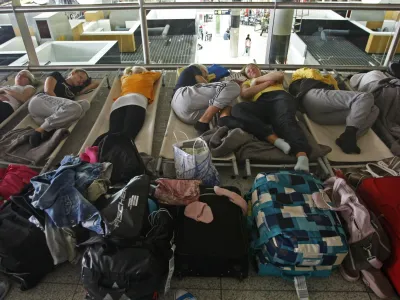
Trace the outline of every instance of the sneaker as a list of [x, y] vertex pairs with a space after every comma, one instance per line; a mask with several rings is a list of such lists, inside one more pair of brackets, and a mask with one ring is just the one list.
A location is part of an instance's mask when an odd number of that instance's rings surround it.
[[175, 300], [196, 300], [196, 298], [190, 293], [184, 290], [177, 290], [175, 293]]
[[359, 280], [360, 278], [360, 271], [356, 270], [349, 269], [344, 266], [344, 264], [343, 264], [339, 266], [339, 269], [340, 273], [345, 280], [349, 282], [355, 282]]

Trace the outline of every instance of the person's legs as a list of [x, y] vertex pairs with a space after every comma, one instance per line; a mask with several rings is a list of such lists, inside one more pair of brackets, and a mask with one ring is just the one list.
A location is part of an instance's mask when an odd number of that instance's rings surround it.
[[68, 128], [72, 123], [80, 118], [84, 112], [84, 111], [80, 104], [74, 101], [68, 99], [41, 94], [31, 99], [31, 100], [28, 106], [28, 110], [34, 121], [41, 125], [36, 130], [34, 134], [30, 138], [31, 145], [35, 147], [39, 145], [43, 138], [42, 133], [49, 132], [61, 128]]
[[126, 113], [124, 121], [124, 127], [123, 132], [134, 140], [137, 136], [142, 128], [145, 121], [146, 113], [146, 109], [140, 106], [136, 105], [130, 105], [126, 106]]
[[[236, 100], [240, 93], [240, 88], [238, 84], [234, 82], [216, 82], [218, 83], [213, 83], [197, 85], [192, 88], [194, 89], [201, 99], [208, 99], [208, 107], [200, 116], [201, 108], [198, 112], [199, 117], [196, 122], [194, 126], [198, 133], [201, 134], [208, 130], [209, 130], [209, 124], [215, 115], [221, 111], [225, 109], [223, 112], [223, 116], [227, 116], [230, 112], [230, 109]], [[195, 103], [192, 105], [192, 109], [196, 109]]]
[[124, 106], [112, 111], [110, 115], [109, 126], [109, 133], [119, 133], [123, 131], [124, 127], [126, 112], [126, 106]]
[[298, 124], [296, 117], [296, 113], [298, 105], [297, 101], [289, 94], [285, 92], [275, 92], [277, 99], [274, 101], [270, 101], [266, 102], [268, 112], [270, 116], [270, 120], [274, 131], [281, 137], [288, 142], [293, 152], [298, 159], [295, 170], [309, 171], [308, 157], [311, 151], [311, 147], [308, 143], [307, 139], [303, 131]]
[[232, 109], [232, 117], [227, 117], [220, 119], [219, 126], [226, 126], [231, 129], [236, 128], [240, 128], [245, 131], [252, 134], [262, 141], [267, 141], [274, 145], [285, 153], [289, 153], [290, 149], [290, 145], [276, 135], [273, 131], [271, 125], [268, 124], [268, 117], [266, 109], [263, 102], [259, 101], [254, 102], [243, 102], [235, 105]]
[[[325, 125], [346, 125], [346, 131], [338, 138], [336, 142], [341, 149], [346, 153], [360, 153], [360, 150], [356, 142], [357, 138], [366, 132], [375, 121], [377, 117], [376, 108], [374, 108], [374, 98], [372, 94], [359, 92], [316, 89], [312, 89], [303, 97], [303, 104], [310, 118], [317, 123]], [[373, 119], [376, 114], [375, 120]]]
[[9, 117], [14, 111], [10, 104], [2, 101], [0, 101], [0, 123], [1, 123]]

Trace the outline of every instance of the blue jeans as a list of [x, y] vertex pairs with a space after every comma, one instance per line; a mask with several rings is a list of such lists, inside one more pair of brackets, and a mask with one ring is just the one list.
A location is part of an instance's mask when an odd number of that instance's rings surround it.
[[61, 166], [56, 170], [35, 177], [30, 180], [33, 185], [35, 190], [32, 201], [32, 205], [45, 211], [57, 227], [71, 227], [81, 223], [83, 227], [94, 231], [99, 234], [103, 234], [103, 230], [101, 226], [101, 217], [99, 211], [82, 195], [90, 184], [101, 175], [103, 167], [101, 163], [92, 164], [88, 163], [84, 163], [78, 158], [71, 156], [66, 156], [61, 162]]

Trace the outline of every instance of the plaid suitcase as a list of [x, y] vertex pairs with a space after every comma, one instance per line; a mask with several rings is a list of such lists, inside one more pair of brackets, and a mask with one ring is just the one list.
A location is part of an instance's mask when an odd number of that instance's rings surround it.
[[252, 248], [255, 254], [259, 275], [270, 275], [281, 276], [285, 278], [292, 278], [296, 276], [309, 276], [326, 277], [330, 275], [333, 268], [339, 266], [347, 254], [348, 250], [345, 232], [335, 211], [318, 209], [313, 201], [312, 194], [320, 192], [323, 188], [322, 182], [308, 174], [292, 171], [282, 171], [277, 173], [262, 173], [258, 174], [251, 190], [246, 196], [246, 200], [251, 200], [252, 210], [251, 222], [254, 229], [252, 236]]

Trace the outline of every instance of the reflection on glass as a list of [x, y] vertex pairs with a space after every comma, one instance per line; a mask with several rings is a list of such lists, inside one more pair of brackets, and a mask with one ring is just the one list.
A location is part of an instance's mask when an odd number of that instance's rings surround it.
[[396, 22], [393, 18], [393, 14], [383, 11], [341, 11], [319, 10], [297, 10], [294, 21], [293, 32], [291, 37], [287, 63], [294, 64], [337, 65], [377, 66], [382, 65], [393, 35], [394, 27]]

